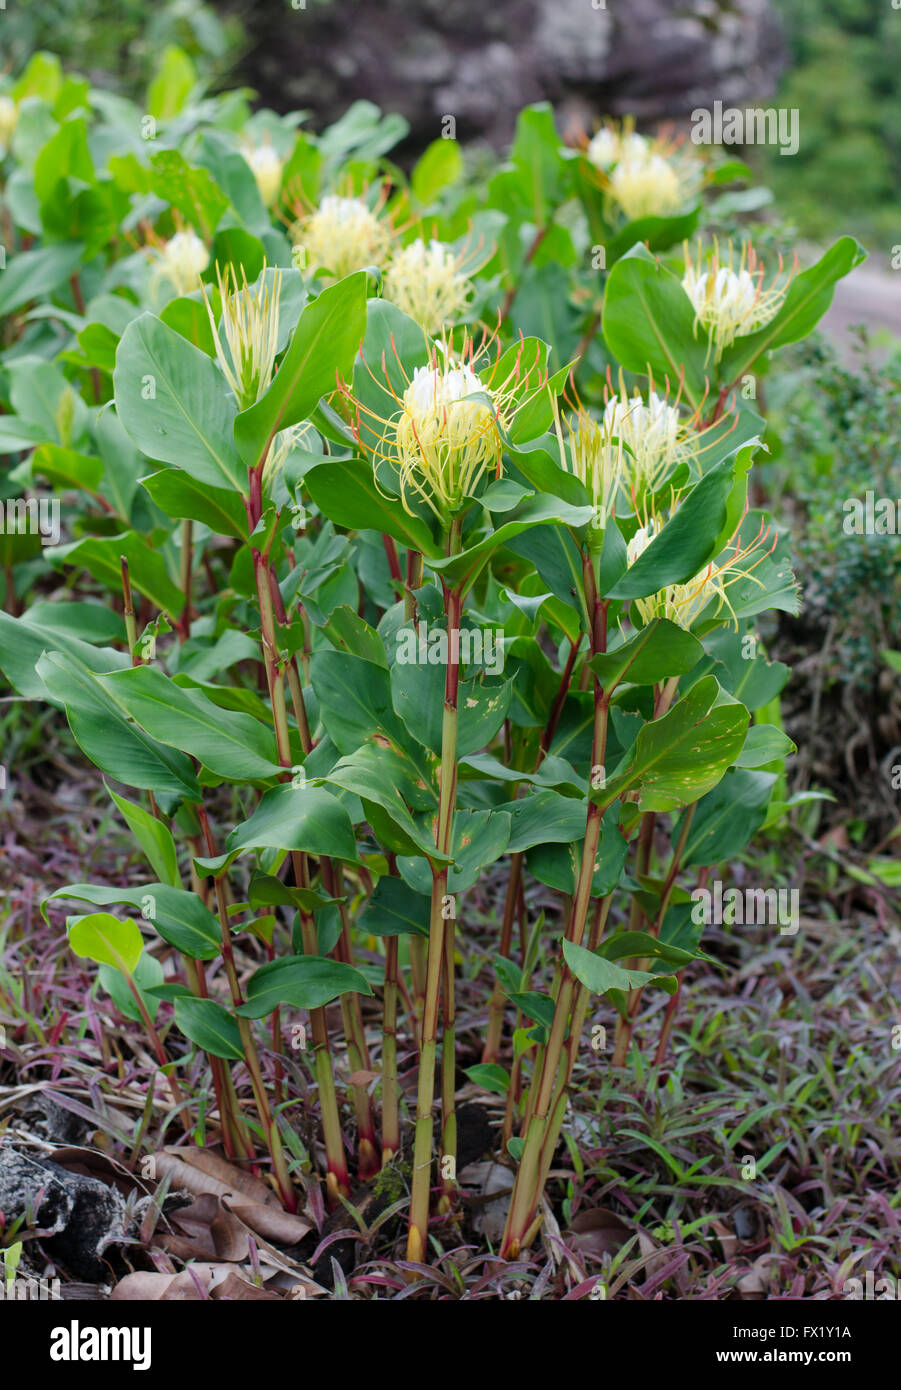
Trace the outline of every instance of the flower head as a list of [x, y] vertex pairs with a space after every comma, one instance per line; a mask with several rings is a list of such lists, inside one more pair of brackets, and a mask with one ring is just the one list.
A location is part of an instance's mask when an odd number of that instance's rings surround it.
[[590, 162], [602, 172], [604, 185], [611, 196], [620, 206], [629, 220], [650, 216], [667, 216], [679, 212], [699, 191], [702, 172], [700, 162], [678, 142], [659, 137], [652, 139], [637, 134], [627, 121], [620, 129], [610, 123], [602, 127], [588, 144], [586, 155]]
[[606, 124], [599, 129], [588, 145], [586, 155], [590, 162], [606, 173], [622, 158], [640, 158], [648, 152], [649, 144], [647, 139], [634, 131], [633, 124], [626, 122], [620, 130], [614, 124]]
[[205, 295], [205, 300], [219, 363], [241, 409], [246, 409], [260, 398], [271, 383], [278, 346], [279, 304], [282, 277], [279, 271], [267, 272], [265, 268], [253, 287], [248, 286], [246, 274], [242, 269], [243, 283], [239, 283], [235, 267], [229, 264], [223, 276], [221, 268], [216, 269], [221, 301], [221, 321], [225, 341], [223, 345], [212, 308]]
[[466, 509], [491, 469], [498, 478], [502, 467], [503, 436], [517, 410], [547, 382], [547, 374], [538, 358], [531, 364], [524, 362], [524, 345], [512, 356], [498, 352], [490, 361], [491, 339], [477, 345], [468, 333], [454, 352], [444, 340], [431, 346], [426, 364], [415, 368], [400, 396], [392, 385], [383, 360], [384, 386], [399, 408], [386, 419], [354, 397], [346, 385], [343, 390], [355, 413], [354, 431], [361, 447], [372, 456], [377, 481], [394, 470], [396, 487], [406, 510], [413, 515], [415, 503], [426, 506], [445, 528]]
[[267, 208], [273, 205], [281, 189], [284, 162], [268, 141], [260, 145], [245, 147], [243, 154], [254, 175], [263, 203]]
[[656, 490], [679, 463], [688, 462], [696, 457], [699, 449], [699, 437], [692, 424], [681, 416], [677, 404], [670, 403], [665, 395], [657, 395], [652, 382], [646, 403], [637, 390], [629, 397], [621, 375], [618, 393], [608, 393], [603, 418], [610, 449], [616, 452], [620, 460], [620, 469], [631, 495], [638, 498]]
[[470, 281], [460, 268], [464, 260], [443, 243], [433, 239], [427, 243], [422, 238], [418, 238], [393, 256], [384, 275], [384, 295], [418, 323], [430, 335], [438, 334], [449, 324], [455, 321], [465, 307], [470, 290]]
[[390, 243], [390, 224], [360, 198], [328, 195], [323, 197], [318, 207], [297, 222], [293, 230], [295, 265], [312, 273], [323, 270], [338, 279], [373, 264], [381, 264]]
[[554, 404], [556, 429], [560, 451], [561, 466], [580, 480], [591, 498], [595, 513], [595, 528], [601, 531], [606, 525], [607, 519], [613, 510], [623, 477], [622, 452], [612, 447], [605, 424], [599, 422], [582, 406], [562, 420], [556, 400]]
[[167, 241], [154, 248], [156, 263], [154, 278], [169, 284], [178, 295], [187, 295], [201, 287], [201, 276], [209, 264], [210, 256], [207, 247], [192, 228], [180, 229]]
[[705, 260], [699, 248], [696, 264], [692, 261], [689, 249], [685, 247], [685, 268], [682, 284], [695, 310], [695, 329], [700, 328], [706, 333], [715, 361], [719, 361], [725, 349], [738, 338], [756, 331], [770, 321], [778, 311], [785, 297], [792, 274], [781, 284], [782, 263], [780, 258], [779, 275], [769, 287], [763, 287], [764, 272], [750, 243], [744, 242], [737, 260], [731, 242], [725, 255], [721, 255], [719, 245], [715, 243], [713, 253]]
[[[768, 546], [769, 528], [762, 521], [759, 531], [751, 542], [743, 545], [739, 536], [740, 525], [731, 539], [724, 560], [709, 563], [687, 582], [667, 585], [652, 595], [631, 600], [645, 626], [657, 618], [666, 619], [688, 631], [712, 603], [716, 605], [709, 616], [716, 618], [724, 607], [728, 609], [737, 629], [738, 623], [728, 599], [728, 587], [734, 583], [751, 576], [754, 569], [774, 551], [776, 539]], [[627, 545], [627, 561], [630, 568], [660, 532], [662, 523], [659, 517], [653, 516], [635, 534]]]
[[637, 157], [631, 156], [619, 161], [610, 174], [610, 191], [630, 220], [651, 216], [666, 216], [678, 212], [687, 200], [687, 195], [675, 166], [658, 153]]

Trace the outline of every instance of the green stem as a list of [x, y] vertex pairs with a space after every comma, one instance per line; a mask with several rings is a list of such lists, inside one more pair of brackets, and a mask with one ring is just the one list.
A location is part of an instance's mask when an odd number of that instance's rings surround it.
[[[442, 865], [433, 870], [425, 996], [422, 1025], [407, 1257], [411, 1262], [422, 1262], [426, 1251], [433, 1138], [433, 1112], [439, 1002], [445, 941], [447, 894], [447, 866]], [[456, 588], [445, 591], [445, 607], [448, 641], [448, 655], [443, 716], [438, 815], [436, 827], [436, 849], [443, 857], [450, 854], [456, 801], [459, 662], [459, 645], [455, 634], [459, 632], [462, 609], [462, 591]], [[455, 521], [451, 528], [448, 551], [451, 555], [460, 552], [461, 522]], [[453, 1017], [453, 977], [445, 1002], [446, 1016]]]
[[397, 1067], [397, 1012], [399, 985], [398, 936], [386, 937], [384, 1005], [383, 1010], [382, 1078], [382, 1167], [388, 1164], [400, 1149], [399, 1116], [399, 1100], [400, 1092]]

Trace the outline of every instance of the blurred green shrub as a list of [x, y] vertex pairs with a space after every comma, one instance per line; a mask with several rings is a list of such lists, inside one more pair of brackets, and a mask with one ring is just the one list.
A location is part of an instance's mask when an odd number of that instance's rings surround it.
[[28, 5], [9, 5], [2, 17], [4, 67], [19, 72], [33, 53], [44, 48], [56, 54], [66, 67], [77, 66], [97, 83], [136, 98], [145, 88], [163, 49], [175, 43], [191, 56], [202, 78], [213, 83], [231, 70], [243, 47], [243, 30], [239, 19], [226, 16], [201, 0], [167, 0], [149, 5], [146, 0], [120, 0], [114, 7], [105, 0], [28, 0]]

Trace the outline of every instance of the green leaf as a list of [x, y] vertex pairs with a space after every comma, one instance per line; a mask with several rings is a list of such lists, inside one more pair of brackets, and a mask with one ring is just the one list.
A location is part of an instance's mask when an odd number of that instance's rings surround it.
[[459, 144], [454, 140], [439, 137], [427, 146], [414, 168], [411, 177], [411, 191], [419, 203], [428, 206], [435, 202], [441, 192], [461, 179], [463, 174], [463, 159]]
[[839, 239], [816, 264], [794, 278], [778, 313], [762, 328], [755, 333], [739, 338], [723, 355], [719, 370], [721, 381], [728, 383], [736, 381], [750, 370], [757, 358], [764, 352], [798, 341], [811, 331], [830, 307], [837, 280], [848, 274], [866, 258], [866, 250], [852, 237], [846, 236]]
[[[113, 1000], [121, 1013], [127, 1018], [135, 1022], [143, 1021], [125, 977], [119, 969], [103, 963], [99, 968], [98, 977], [100, 985]], [[152, 1022], [155, 1018], [161, 1001], [159, 996], [147, 992], [163, 984], [164, 971], [159, 961], [146, 953], [141, 956], [133, 974], [133, 980], [143, 1000]]]
[[151, 191], [174, 208], [208, 241], [218, 225], [228, 205], [228, 199], [207, 169], [191, 166], [177, 149], [164, 149], [151, 157]]
[[360, 930], [377, 936], [388, 936], [416, 934], [427, 938], [429, 934], [430, 898], [415, 892], [401, 879], [385, 875], [378, 882], [359, 920]]
[[587, 524], [595, 516], [592, 506], [572, 506], [555, 497], [528, 497], [517, 510], [515, 515], [482, 540], [457, 555], [440, 559], [427, 556], [427, 563], [449, 585], [459, 586], [465, 591], [469, 589], [492, 553], [511, 539], [534, 527], [551, 524], [576, 528]]
[[182, 688], [155, 667], [139, 666], [101, 677], [100, 682], [121, 708], [156, 740], [191, 754], [218, 776], [233, 781], [270, 778], [281, 771], [274, 733], [252, 716], [218, 707], [200, 690]]
[[639, 806], [642, 811], [672, 811], [692, 803], [718, 783], [743, 746], [750, 715], [743, 705], [725, 699], [714, 677], [708, 676], [699, 680], [667, 714], [644, 725], [639, 732], [635, 743], [602, 789], [590, 791], [591, 798], [605, 808], [627, 791], [639, 789]]
[[265, 792], [254, 814], [230, 833], [226, 841], [226, 850], [230, 852], [253, 848], [273, 848], [329, 856], [356, 862], [356, 846], [349, 815], [337, 799], [324, 789], [307, 786], [280, 785]]
[[610, 590], [607, 597], [619, 599], [643, 598], [656, 593], [667, 585], [687, 583], [712, 559], [717, 550], [720, 533], [726, 519], [727, 502], [732, 486], [735, 464], [727, 458], [702, 478], [680, 504], [674, 515]]
[[671, 974], [655, 973], [626, 969], [597, 954], [563, 938], [563, 953], [568, 966], [577, 979], [593, 993], [602, 995], [611, 990], [627, 991], [653, 982], [661, 986], [669, 994], [676, 993], [677, 981]]
[[655, 619], [633, 637], [612, 651], [593, 657], [588, 664], [608, 695], [623, 679], [634, 685], [649, 685], [690, 671], [703, 656], [704, 650], [700, 642], [688, 632], [665, 619]]
[[528, 209], [530, 217], [537, 228], [543, 226], [561, 198], [563, 190], [563, 166], [561, 156], [561, 143], [554, 124], [553, 109], [549, 103], [537, 103], [522, 110], [518, 116], [514, 141], [511, 150], [511, 160], [520, 176], [521, 195]]
[[164, 822], [149, 813], [140, 806], [120, 796], [107, 785], [107, 791], [120, 811], [150, 865], [161, 881], [180, 889], [181, 879], [177, 864], [177, 856], [171, 832]]
[[147, 457], [180, 467], [201, 484], [247, 493], [247, 471], [236, 450], [233, 437], [235, 408], [220, 370], [206, 354], [148, 312], [128, 325], [119, 346], [113, 378], [117, 412], [124, 428]]
[[267, 1016], [280, 1004], [307, 1010], [322, 1007], [341, 995], [349, 993], [372, 995], [372, 990], [364, 976], [351, 966], [334, 960], [311, 956], [291, 956], [266, 963], [251, 976], [247, 986], [247, 1002], [236, 1011], [242, 1016], [255, 1019]]
[[682, 860], [684, 866], [717, 864], [741, 852], [764, 824], [776, 778], [776, 774], [743, 770], [729, 770], [718, 785], [699, 801], [685, 845]]
[[195, 68], [187, 53], [178, 46], [168, 45], [163, 51], [156, 74], [149, 86], [147, 96], [147, 111], [158, 119], [167, 120], [182, 112], [197, 81]]
[[510, 1087], [510, 1077], [507, 1071], [497, 1063], [480, 1063], [465, 1069], [465, 1074], [470, 1081], [488, 1091], [504, 1096]]
[[58, 651], [77, 660], [84, 666], [99, 670], [114, 670], [128, 666], [128, 657], [124, 653], [93, 645], [67, 630], [66, 615], [69, 605], [40, 605], [40, 616], [37, 604], [19, 620], [0, 610], [0, 668], [13, 687], [29, 700], [45, 701], [64, 707], [65, 684], [57, 697], [50, 692], [35, 668], [45, 652]]
[[246, 541], [249, 533], [247, 515], [240, 497], [234, 492], [201, 483], [180, 469], [167, 468], [140, 480], [142, 485], [160, 509], [171, 517], [195, 520], [209, 527], [214, 534], [234, 537]]
[[127, 559], [132, 588], [150, 599], [155, 607], [177, 618], [184, 607], [184, 595], [170, 578], [163, 556], [135, 531], [127, 531], [119, 535], [103, 537], [87, 536], [70, 544], [48, 548], [48, 559], [55, 564], [82, 566], [96, 579], [121, 596], [122, 585], [121, 558]]
[[334, 458], [313, 466], [304, 474], [304, 484], [317, 507], [337, 525], [354, 530], [378, 530], [386, 533], [405, 546], [419, 551], [428, 556], [439, 556], [441, 551], [424, 520], [407, 513], [399, 499], [387, 496], [376, 486], [371, 464], [359, 458], [340, 459]]
[[[507, 848], [510, 832], [510, 816], [504, 811], [480, 811], [461, 809], [455, 813], [451, 851], [453, 862], [448, 872], [447, 889], [449, 893], [464, 892], [475, 884], [486, 866], [497, 861]], [[397, 862], [399, 872], [414, 891], [424, 894], [431, 888], [431, 870], [420, 852], [417, 857], [399, 856]], [[428, 848], [428, 856], [433, 861], [438, 861], [433, 842]]]
[[100, 906], [127, 904], [137, 908], [160, 936], [185, 955], [197, 960], [213, 960], [221, 953], [222, 941], [218, 920], [194, 893], [160, 882], [131, 889], [85, 884], [66, 885], [48, 896], [42, 904], [42, 914], [47, 918], [47, 904], [56, 899], [72, 899], [90, 902]]
[[99, 769], [126, 785], [200, 801], [201, 793], [190, 761], [182, 752], [163, 746], [126, 719], [119, 706], [101, 684], [99, 678], [74, 658], [52, 651], [40, 658], [36, 668], [52, 699], [64, 705], [72, 732], [79, 746]]
[[87, 456], [48, 442], [35, 450], [31, 462], [32, 472], [61, 487], [76, 487], [95, 494], [103, 476], [103, 464], [99, 458]]
[[707, 343], [694, 335], [694, 308], [679, 280], [642, 246], [635, 246], [612, 267], [606, 287], [603, 316], [603, 332], [606, 343], [621, 365], [629, 371], [641, 374], [651, 372], [658, 383], [668, 379], [673, 388], [681, 381], [684, 400], [694, 409], [699, 406], [705, 391]]
[[331, 898], [314, 889], [301, 889], [287, 885], [275, 876], [262, 873], [254, 873], [248, 889], [248, 901], [252, 909], [281, 905], [292, 906], [308, 914], [322, 907], [335, 904], [342, 900]]
[[667, 963], [680, 968], [688, 964], [696, 957], [694, 953], [669, 944], [647, 932], [635, 931], [627, 931], [618, 933], [606, 941], [600, 948], [600, 953], [606, 960], [615, 961], [627, 958], [659, 958]]
[[239, 1025], [236, 1020], [222, 1005], [211, 999], [180, 996], [174, 1000], [175, 1023], [186, 1037], [208, 1054], [228, 1060], [243, 1060], [244, 1054]]
[[6, 267], [0, 274], [0, 315], [6, 316], [33, 300], [38, 300], [50, 294], [66, 281], [80, 266], [84, 251], [82, 242], [66, 244], [59, 243], [37, 250], [10, 254]]
[[110, 965], [130, 974], [134, 972], [143, 950], [143, 939], [136, 923], [131, 920], [121, 920], [108, 913], [95, 913], [67, 919], [67, 931], [70, 948], [78, 955], [92, 960], [97, 963]]
[[741, 768], [758, 768], [783, 759], [797, 751], [796, 745], [782, 730], [771, 724], [755, 724], [749, 730], [743, 747], [735, 762], [735, 766]]
[[304, 308], [272, 384], [260, 401], [237, 416], [234, 426], [234, 437], [242, 458], [251, 466], [262, 458], [276, 433], [311, 416], [322, 397], [331, 394], [337, 387], [339, 377], [350, 378], [354, 359], [363, 337], [366, 321], [366, 274], [358, 272], [327, 288]]

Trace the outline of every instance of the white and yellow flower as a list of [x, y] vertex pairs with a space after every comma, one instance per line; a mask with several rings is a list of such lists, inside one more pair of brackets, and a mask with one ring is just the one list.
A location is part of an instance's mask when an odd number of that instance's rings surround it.
[[[723, 561], [707, 564], [688, 582], [668, 585], [651, 595], [631, 601], [645, 626], [656, 619], [666, 619], [688, 631], [713, 604], [709, 616], [716, 619], [726, 607], [737, 629], [738, 621], [729, 602], [728, 589], [731, 584], [752, 576], [753, 570], [775, 550], [776, 539], [768, 546], [769, 527], [763, 521], [753, 541], [743, 547], [737, 531], [730, 542], [731, 548]], [[662, 520], [654, 515], [634, 535], [627, 545], [627, 563], [631, 567], [661, 531]], [[670, 519], [676, 510], [672, 509]]]
[[631, 123], [627, 122], [620, 129], [612, 124], [603, 125], [590, 142], [586, 151], [587, 158], [601, 173], [605, 187], [629, 220], [652, 216], [670, 216], [679, 212], [696, 197], [702, 183], [702, 168], [699, 160], [685, 146], [662, 137], [650, 139], [636, 133]]
[[281, 275], [279, 271], [263, 272], [252, 288], [248, 284], [246, 274], [242, 269], [243, 282], [239, 281], [234, 265], [230, 265], [223, 276], [221, 268], [216, 267], [220, 294], [223, 343], [209, 299], [204, 296], [219, 364], [242, 410], [254, 404], [265, 393], [272, 381], [278, 347], [279, 303], [281, 288]]
[[764, 268], [757, 260], [753, 247], [745, 241], [741, 246], [737, 261], [732, 243], [724, 255], [716, 242], [711, 254], [705, 258], [699, 247], [696, 260], [692, 260], [689, 248], [685, 246], [685, 266], [682, 284], [695, 310], [695, 331], [702, 330], [708, 338], [708, 355], [712, 351], [717, 362], [728, 347], [738, 338], [757, 331], [773, 318], [783, 303], [792, 273], [780, 284], [782, 269], [781, 258], [779, 274], [770, 286], [764, 287]]
[[326, 195], [312, 212], [299, 219], [293, 229], [293, 256], [296, 267], [310, 273], [325, 272], [337, 279], [371, 265], [381, 265], [389, 248], [391, 237], [391, 225], [361, 198]]
[[384, 296], [420, 325], [431, 336], [440, 334], [446, 326], [458, 320], [467, 303], [471, 288], [470, 279], [460, 270], [464, 259], [446, 245], [434, 239], [427, 242], [420, 237], [394, 255], [385, 272], [383, 286]]
[[200, 288], [203, 274], [210, 262], [210, 254], [206, 245], [192, 228], [179, 229], [169, 240], [153, 246], [152, 250], [155, 260], [153, 279], [155, 284], [163, 282], [172, 288], [178, 296], [187, 295]]
[[262, 201], [267, 208], [272, 207], [280, 192], [285, 161], [278, 154], [268, 141], [263, 144], [245, 147], [242, 152], [246, 161], [253, 172]]
[[[546, 390], [547, 374], [538, 356], [532, 364], [524, 363], [524, 348], [512, 360], [498, 348], [492, 362], [489, 357], [492, 340], [485, 339], [477, 346], [469, 333], [453, 352], [445, 340], [431, 346], [427, 363], [405, 378], [404, 394], [398, 395], [386, 374], [385, 385], [399, 409], [387, 420], [355, 398], [346, 386], [342, 389], [355, 415], [353, 430], [362, 449], [371, 456], [378, 483], [382, 464], [396, 472], [397, 486], [404, 508], [413, 516], [417, 504], [425, 505], [445, 528], [465, 509], [491, 470], [497, 479], [501, 474], [504, 435], [516, 413], [536, 392]], [[505, 362], [503, 379], [497, 379], [500, 361]]]

